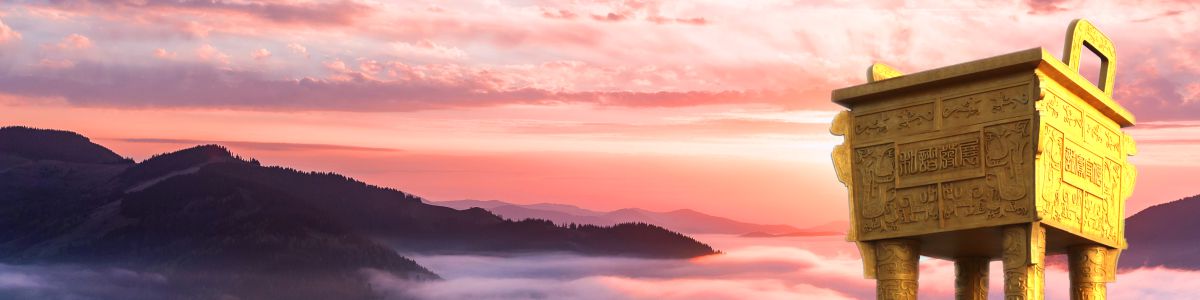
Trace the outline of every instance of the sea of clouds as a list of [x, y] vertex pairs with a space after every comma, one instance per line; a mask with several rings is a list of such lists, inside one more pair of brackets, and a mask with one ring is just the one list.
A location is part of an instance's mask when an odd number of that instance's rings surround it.
[[134, 271], [117, 268], [93, 268], [68, 265], [12, 265], [0, 264], [0, 299], [163, 299], [171, 297], [172, 293], [166, 277], [156, 273]]
[[[446, 279], [441, 281], [413, 282], [397, 278], [384, 272], [363, 269], [362, 274], [379, 293], [390, 299], [428, 299], [432, 300], [487, 299], [501, 300], [532, 299], [614, 300], [619, 299], [874, 299], [874, 281], [863, 279], [857, 250], [839, 237], [777, 238], [746, 238], [716, 235], [703, 235], [697, 237], [726, 253], [687, 260], [594, 257], [557, 253], [503, 256], [439, 255], [408, 255]], [[0, 299], [159, 299], [172, 294], [170, 279], [158, 274], [111, 268], [0, 264]], [[1109, 299], [1191, 299], [1200, 294], [1200, 272], [1155, 268], [1124, 271], [1109, 287]], [[949, 299], [953, 297], [953, 263], [941, 260], [923, 259], [920, 266], [920, 296], [927, 299]], [[1067, 299], [1068, 277], [1062, 267], [1050, 266], [1046, 275], [1046, 299]], [[1002, 280], [1000, 262], [992, 262], [990, 289], [992, 299], [1002, 299]]]
[[[424, 299], [574, 299], [584, 300], [603, 299], [874, 299], [874, 280], [863, 279], [861, 264], [855, 248], [840, 237], [772, 238], [750, 238], [710, 235], [697, 238], [723, 250], [725, 254], [686, 260], [669, 260], [580, 256], [565, 254], [543, 254], [506, 257], [454, 255], [448, 256], [412, 256], [415, 260], [446, 278], [442, 281], [423, 283], [408, 282], [380, 272], [365, 271], [372, 283], [381, 293], [394, 298], [413, 297]], [[1117, 282], [1109, 285], [1109, 299], [1191, 299], [1200, 294], [1200, 272], [1152, 268], [1134, 270], [1120, 274]], [[930, 299], [953, 299], [953, 263], [941, 260], [921, 259], [920, 297]], [[1046, 273], [1046, 299], [1068, 299], [1068, 273], [1061, 267], [1051, 266]], [[992, 262], [989, 287], [992, 299], [1002, 299], [1002, 270], [999, 262]]]

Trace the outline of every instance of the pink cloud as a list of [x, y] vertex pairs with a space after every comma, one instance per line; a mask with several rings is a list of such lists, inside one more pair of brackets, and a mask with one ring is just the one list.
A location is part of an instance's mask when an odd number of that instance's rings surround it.
[[1029, 8], [1029, 12], [1032, 14], [1049, 14], [1069, 11], [1069, 7], [1064, 7], [1070, 1], [1062, 0], [1026, 0], [1025, 3]]
[[697, 17], [693, 18], [676, 18], [675, 21], [681, 23], [695, 25], [704, 25], [708, 24], [708, 21], [704, 18], [700, 17]]
[[42, 46], [43, 50], [52, 51], [82, 50], [93, 47], [93, 44], [88, 37], [78, 34], [71, 34], [61, 39], [58, 43], [52, 44], [46, 44]]
[[65, 59], [43, 59], [39, 61], [38, 66], [43, 68], [52, 69], [68, 69], [74, 67], [75, 63], [73, 61]]
[[195, 50], [195, 54], [198, 59], [202, 61], [214, 63], [220, 65], [225, 65], [229, 64], [229, 56], [210, 44], [203, 44]]
[[828, 124], [820, 123], [803, 123], [791, 121], [763, 119], [718, 118], [683, 122], [643, 124], [615, 123], [564, 123], [547, 125], [541, 124], [515, 127], [510, 129], [515, 132], [537, 134], [591, 134], [609, 136], [619, 136], [623, 138], [684, 138], [701, 136], [706, 137], [739, 136], [772, 134], [793, 135], [802, 132], [817, 132], [828, 129]]
[[301, 55], [307, 58], [309, 55], [307, 48], [300, 44], [296, 43], [288, 43], [286, 46], [292, 53]]
[[268, 58], [272, 55], [271, 52], [266, 49], [261, 48], [251, 52], [251, 57], [256, 60], [264, 60]]
[[628, 16], [621, 14], [610, 12], [611, 13], [597, 15], [597, 14], [591, 15], [592, 19], [599, 21], [613, 22], [617, 22], [622, 21], [628, 18]]
[[467, 53], [460, 49], [455, 47], [442, 45], [428, 40], [421, 40], [414, 43], [400, 42], [395, 42], [390, 44], [394, 51], [395, 55], [406, 58], [429, 58], [453, 60], [460, 60], [468, 57]]
[[163, 48], [156, 48], [153, 52], [154, 56], [161, 59], [169, 59], [173, 58], [177, 56], [177, 53], [175, 52], [168, 51]]
[[0, 44], [3, 44], [15, 41], [19, 41], [22, 37], [20, 33], [14, 30], [6, 24], [0, 18]]
[[[17, 6], [76, 13], [63, 17], [104, 30], [65, 29], [83, 36], [161, 41], [168, 30], [192, 38], [207, 36], [206, 44], [216, 49], [246, 49], [245, 45], [286, 45], [289, 52], [307, 57], [316, 52], [324, 56], [317, 61], [271, 56], [276, 65], [239, 68], [259, 70], [255, 80], [289, 82], [305, 78], [364, 80], [370, 87], [341, 87], [369, 94], [393, 86], [421, 87], [430, 84], [468, 89], [445, 103], [412, 103], [426, 93], [413, 93], [409, 96], [370, 96], [385, 103], [369, 107], [392, 107], [396, 110], [463, 107], [476, 105], [589, 103], [628, 107], [681, 107], [740, 103], [767, 104], [786, 109], [833, 109], [827, 98], [830, 89], [862, 83], [861, 69], [872, 61], [882, 61], [913, 72], [1040, 45], [1057, 54], [1061, 35], [1045, 34], [1047, 28], [1063, 28], [1068, 14], [1053, 7], [1071, 7], [1070, 1], [1034, 1], [997, 10], [1015, 17], [972, 17], [904, 9], [885, 3], [850, 7], [820, 3], [747, 6], [735, 3], [702, 3], [605, 1], [580, 3], [532, 4], [498, 3], [495, 8], [467, 3], [445, 3], [441, 13], [429, 13], [429, 4], [368, 6], [354, 2], [301, 3], [284, 1], [111, 3], [71, 1], [50, 4], [22, 4]], [[1118, 42], [1120, 58], [1116, 98], [1143, 121], [1195, 119], [1200, 113], [1200, 51], [1200, 44], [1180, 37], [1198, 35], [1199, 24], [1184, 4], [1164, 2], [1151, 5], [1093, 5], [1089, 9], [1104, 17], [1093, 20]], [[358, 4], [373, 9], [374, 13], [345, 13], [355, 26], [296, 27], [294, 21], [312, 17], [307, 11], [330, 8], [334, 16]], [[232, 69], [254, 62], [255, 55], [230, 57], [212, 53], [201, 60]], [[105, 55], [91, 53], [92, 57], [57, 56], [41, 58], [70, 59], [79, 65], [111, 60]], [[907, 21], [894, 23], [885, 17], [859, 19], [865, 9]], [[319, 61], [347, 61], [347, 70], [327, 70]], [[956, 37], [991, 31], [989, 38], [967, 43]], [[327, 40], [349, 37], [355, 39], [345, 47], [330, 47]], [[194, 104], [192, 99], [161, 100], [161, 106]], [[278, 99], [242, 105], [262, 108], [285, 101]], [[658, 26], [654, 23], [705, 24], [703, 28], [684, 26]], [[110, 45], [93, 45], [97, 53], [114, 53]], [[328, 108], [319, 102], [296, 106], [317, 110]], [[625, 20], [619, 24], [591, 21], [592, 14], [606, 20]], [[279, 95], [303, 94], [280, 85]], [[41, 15], [21, 15], [23, 22], [41, 20]], [[12, 76], [41, 77], [33, 71]], [[302, 24], [338, 24], [316, 20]], [[106, 17], [81, 19], [87, 13]], [[178, 13], [186, 17], [173, 18], [165, 12]], [[149, 66], [141, 71], [152, 72], [159, 66]], [[239, 76], [227, 82], [238, 86]]]
[[[630, 91], [564, 91], [528, 86], [525, 79], [511, 78], [485, 70], [473, 70], [454, 65], [435, 65], [411, 66], [398, 63], [362, 65], [395, 78], [379, 78], [355, 69], [340, 60], [325, 61], [324, 66], [331, 74], [328, 79], [272, 79], [261, 73], [227, 70], [216, 67], [230, 64], [230, 57], [211, 45], [206, 44], [196, 49], [196, 58], [216, 66], [177, 63], [150, 67], [101, 67], [97, 64], [76, 62], [77, 67], [70, 70], [42, 71], [24, 75], [3, 75], [4, 81], [0, 86], [10, 93], [34, 96], [62, 96], [72, 103], [81, 105], [122, 107], [135, 106], [223, 107], [249, 109], [338, 110], [364, 111], [369, 110], [408, 111], [425, 109], [522, 104], [588, 103], [600, 105], [631, 107], [678, 107], [738, 103], [779, 103], [799, 98], [804, 91], [737, 90], [719, 91], [662, 91], [652, 92]], [[110, 80], [98, 81], [86, 80], [103, 73]]]
[[92, 42], [88, 37], [77, 34], [71, 34], [64, 38], [59, 44], [59, 48], [65, 48], [84, 49], [92, 47]]
[[578, 15], [571, 11], [563, 9], [552, 9], [542, 8], [542, 16], [547, 18], [558, 19], [575, 19]]
[[153, 13], [171, 14], [180, 12], [240, 14], [272, 22], [287, 24], [336, 25], [351, 25], [358, 19], [371, 13], [372, 7], [361, 3], [345, 0], [329, 2], [304, 2], [259, 0], [249, 1], [163, 1], [159, 0], [143, 1], [103, 1], [75, 0], [73, 1], [52, 1], [43, 5], [47, 7], [64, 10], [96, 13], [105, 11], [136, 14]]

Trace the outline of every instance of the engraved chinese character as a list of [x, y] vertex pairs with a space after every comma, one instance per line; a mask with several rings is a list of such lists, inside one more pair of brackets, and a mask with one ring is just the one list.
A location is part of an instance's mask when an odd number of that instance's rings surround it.
[[962, 159], [965, 165], [973, 166], [979, 164], [979, 156], [980, 148], [978, 140], [971, 140], [963, 143], [959, 145], [959, 152], [961, 153]]

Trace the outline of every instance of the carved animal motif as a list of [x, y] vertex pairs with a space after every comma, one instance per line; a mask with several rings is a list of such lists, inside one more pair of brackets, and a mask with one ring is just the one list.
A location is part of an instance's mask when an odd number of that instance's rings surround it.
[[960, 102], [952, 107], [948, 107], [943, 111], [942, 118], [948, 118], [957, 114], [964, 115], [961, 117], [968, 117], [975, 116], [979, 115], [979, 111], [977, 107], [978, 103], [982, 100], [972, 97]]
[[906, 128], [910, 127], [910, 124], [914, 126], [918, 126], [924, 122], [933, 122], [933, 111], [927, 111], [923, 113], [915, 113], [910, 109], [904, 109], [900, 114], [901, 121], [897, 125], [902, 128]]
[[1029, 150], [1028, 132], [1029, 120], [1020, 121], [988, 127], [984, 132], [986, 144], [985, 165], [994, 174], [988, 174], [987, 178], [990, 186], [997, 190], [1000, 199], [1012, 201], [1019, 200], [1025, 197], [1028, 190], [1026, 180], [1020, 177], [1027, 160], [1027, 154]]
[[1023, 93], [1016, 97], [1006, 94], [1002, 94], [997, 98], [991, 98], [992, 106], [992, 111], [998, 113], [1003, 111], [1006, 109], [1014, 109], [1028, 104], [1029, 98]]

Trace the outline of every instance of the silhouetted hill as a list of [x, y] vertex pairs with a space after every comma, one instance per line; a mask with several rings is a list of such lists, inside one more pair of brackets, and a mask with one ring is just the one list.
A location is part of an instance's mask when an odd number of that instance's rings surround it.
[[93, 143], [87, 138], [76, 133], [67, 131], [38, 129], [18, 126], [0, 127], [0, 152], [32, 160], [54, 160], [66, 162], [87, 163], [131, 163], [133, 162], [120, 156], [108, 149]]
[[[64, 161], [44, 156], [37, 160], [25, 158], [21, 152], [0, 151], [0, 155], [18, 158], [0, 171], [0, 264], [62, 264], [105, 268], [112, 267], [163, 274], [179, 297], [210, 299], [232, 296], [248, 299], [360, 299], [376, 297], [361, 271], [370, 268], [417, 280], [434, 279], [438, 276], [392, 250], [325, 217], [323, 213], [270, 188], [213, 174], [203, 169], [179, 173], [176, 168], [192, 168], [183, 162], [216, 153], [212, 149], [194, 148], [171, 155], [166, 155], [138, 164], [103, 161], [99, 163]], [[0, 147], [7, 149], [29, 149], [6, 139]], [[22, 133], [30, 140], [38, 140], [38, 131]], [[61, 132], [45, 131], [47, 139], [63, 136]], [[236, 160], [228, 155], [219, 162]]]
[[1200, 231], [1194, 229], [1200, 228], [1200, 194], [1147, 208], [1126, 219], [1126, 236], [1129, 248], [1122, 253], [1119, 263], [1122, 268], [1131, 268], [1147, 266], [1161, 266], [1182, 269], [1200, 270]]
[[[385, 242], [401, 250], [428, 253], [473, 253], [547, 251], [565, 251], [595, 255], [620, 255], [669, 258], [681, 258], [712, 254], [713, 249], [688, 237], [655, 226], [637, 227], [659, 239], [643, 240], [613, 236], [610, 232], [626, 232], [616, 228], [600, 227], [582, 230], [556, 225], [550, 222], [520, 221], [506, 220], [482, 209], [469, 209], [461, 210], [426, 204], [417, 197], [398, 190], [370, 185], [337, 174], [304, 172], [280, 167], [262, 167], [251, 164], [218, 163], [204, 168], [231, 178], [237, 178], [282, 190], [299, 200], [324, 212], [332, 218], [349, 227]], [[623, 244], [619, 248], [607, 244]]]
[[672, 230], [692, 234], [742, 234], [756, 232], [774, 235], [779, 234], [788, 234], [809, 231], [786, 225], [770, 225], [749, 223], [711, 215], [688, 209], [682, 209], [666, 212], [657, 212], [636, 208], [628, 208], [607, 212], [593, 211], [570, 205], [545, 203], [523, 205], [494, 200], [456, 200], [431, 202], [431, 204], [461, 209], [476, 207], [483, 208], [503, 217], [515, 219], [547, 219], [559, 224], [574, 223], [578, 224], [609, 225], [624, 223], [644, 223], [657, 225]]
[[218, 145], [204, 145], [156, 156], [139, 163], [107, 159], [117, 155], [81, 160], [78, 155], [43, 155], [36, 159], [27, 156], [32, 146], [15, 144], [65, 138], [81, 148], [100, 147], [85, 152], [113, 153], [73, 133], [22, 128], [19, 139], [2, 140], [0, 154], [5, 164], [0, 167], [0, 263], [14, 264], [46, 263], [120, 267], [166, 274], [177, 288], [199, 299], [230, 295], [250, 299], [357, 299], [374, 297], [361, 271], [371, 268], [418, 281], [438, 276], [395, 252], [448, 253], [503, 253], [533, 251], [567, 251], [585, 254], [680, 258], [712, 254], [712, 248], [680, 234], [647, 224], [626, 224], [614, 226], [559, 226], [541, 220], [509, 221], [481, 209], [460, 210], [425, 204], [418, 197], [396, 190], [371, 185], [334, 173], [303, 172], [289, 168], [261, 166], [257, 161], [241, 159]]

